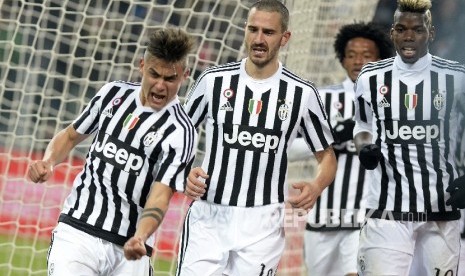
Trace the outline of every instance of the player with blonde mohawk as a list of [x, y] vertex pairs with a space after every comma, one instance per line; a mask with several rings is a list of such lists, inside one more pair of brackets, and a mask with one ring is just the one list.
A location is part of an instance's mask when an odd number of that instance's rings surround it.
[[358, 275], [457, 275], [460, 246], [459, 209], [465, 207], [465, 177], [458, 177], [454, 155], [459, 137], [458, 120], [463, 111], [458, 103], [465, 97], [465, 67], [454, 61], [444, 59], [429, 53], [429, 44], [433, 41], [435, 33], [430, 10], [432, 5], [430, 0], [399, 0], [390, 34], [397, 53], [395, 57], [365, 65], [356, 82], [354, 139], [361, 163], [372, 173], [373, 180], [368, 188], [366, 221], [361, 230], [358, 257]]

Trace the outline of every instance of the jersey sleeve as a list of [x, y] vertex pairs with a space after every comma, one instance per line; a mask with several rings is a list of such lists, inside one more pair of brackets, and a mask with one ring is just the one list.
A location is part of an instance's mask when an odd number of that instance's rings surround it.
[[307, 101], [303, 115], [303, 119], [301, 123], [299, 132], [303, 138], [309, 146], [312, 152], [316, 152], [321, 151], [325, 149], [331, 145], [334, 141], [332, 130], [330, 123], [319, 94], [317, 90], [313, 88]]
[[368, 132], [372, 135], [372, 126], [373, 114], [370, 103], [371, 101], [371, 96], [369, 88], [366, 79], [362, 73], [357, 80], [355, 86], [355, 93], [354, 102], [355, 112], [354, 116], [355, 122], [355, 126], [353, 132], [354, 136], [361, 132]]
[[176, 130], [169, 135], [164, 141], [162, 145], [163, 155], [158, 162], [155, 181], [167, 185], [180, 192], [184, 191], [184, 184], [195, 157], [195, 151], [197, 143], [197, 132], [187, 117], [187, 115], [180, 108], [175, 116], [178, 118], [183, 117], [176, 125]]
[[205, 119], [208, 110], [207, 97], [208, 97], [207, 93], [207, 78], [204, 72], [197, 80], [191, 88], [184, 104], [184, 108], [191, 119], [196, 129], [200, 128], [199, 127]]
[[91, 100], [77, 118], [73, 121], [73, 125], [77, 132], [81, 134], [90, 134], [94, 132], [98, 129], [98, 124], [100, 116], [101, 110], [102, 100], [105, 94], [109, 91], [112, 86], [113, 88], [113, 83], [108, 83], [103, 86]]

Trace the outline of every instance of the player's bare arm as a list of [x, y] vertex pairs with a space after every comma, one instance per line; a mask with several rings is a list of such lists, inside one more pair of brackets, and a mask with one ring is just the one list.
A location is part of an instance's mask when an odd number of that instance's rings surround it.
[[185, 195], [194, 200], [198, 199], [199, 197], [203, 196], [206, 191], [206, 186], [205, 181], [209, 176], [204, 172], [202, 168], [198, 167], [196, 167], [191, 170], [186, 180], [186, 185], [185, 192], [184, 190]]
[[298, 189], [302, 192], [296, 196], [290, 197], [288, 201], [293, 208], [297, 208], [306, 210], [310, 210], [315, 205], [316, 201], [324, 189], [331, 184], [335, 177], [336, 170], [337, 166], [337, 161], [332, 145], [324, 150], [317, 152], [314, 154], [318, 163], [317, 172], [316, 176], [314, 180], [309, 182], [301, 182], [293, 183], [292, 186], [294, 189]]
[[62, 162], [69, 154], [72, 149], [78, 144], [88, 137], [88, 135], [79, 134], [71, 124], [68, 127], [64, 129], [57, 133], [48, 145], [42, 160], [38, 160], [31, 163], [29, 168], [28, 175], [31, 180], [36, 183], [40, 182], [44, 182], [48, 180], [52, 174], [54, 166]]
[[170, 186], [157, 182], [152, 187], [152, 189], [148, 197], [145, 207], [140, 216], [136, 232], [124, 245], [124, 253], [127, 260], [138, 260], [147, 254], [145, 246], [145, 242], [158, 228], [161, 224], [169, 206], [169, 202], [174, 192]]

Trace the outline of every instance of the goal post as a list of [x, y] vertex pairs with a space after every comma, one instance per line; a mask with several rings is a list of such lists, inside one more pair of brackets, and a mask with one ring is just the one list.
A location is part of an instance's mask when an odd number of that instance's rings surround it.
[[[51, 231], [55, 225], [64, 200], [70, 190], [73, 179], [83, 165], [90, 139], [77, 146], [67, 160], [56, 168], [52, 179], [43, 184], [34, 184], [26, 178], [28, 164], [33, 160], [39, 159], [53, 135], [71, 123], [102, 85], [111, 80], [139, 81], [138, 67], [148, 33], [156, 28], [169, 26], [182, 28], [194, 36], [198, 47], [189, 57], [191, 75], [187, 84], [182, 89], [179, 96], [183, 99], [188, 87], [203, 70], [210, 66], [240, 59], [243, 55], [243, 29], [249, 7], [255, 0], [91, 0], [6, 0], [0, 2], [0, 275], [46, 275], [46, 258]], [[281, 52], [281, 59], [287, 67], [318, 85], [341, 81], [344, 74], [331, 47], [337, 30], [342, 24], [372, 19], [378, 0], [284, 0], [290, 11], [291, 41]], [[176, 194], [162, 225], [157, 232], [153, 260], [156, 275], [173, 275], [176, 267], [177, 245], [188, 201], [182, 194]], [[305, 271], [302, 260], [302, 225], [291, 220], [286, 228], [288, 242], [278, 275], [300, 275]], [[315, 161], [289, 163], [289, 182], [306, 177], [311, 177]], [[203, 156], [200, 147], [197, 156]]]

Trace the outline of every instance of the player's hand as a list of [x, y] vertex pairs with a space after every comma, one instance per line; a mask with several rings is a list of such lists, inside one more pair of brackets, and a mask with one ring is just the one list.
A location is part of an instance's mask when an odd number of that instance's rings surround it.
[[455, 208], [464, 209], [465, 207], [465, 175], [462, 176], [456, 179], [447, 187], [446, 191], [450, 193], [450, 198], [446, 201], [446, 205], [451, 206]]
[[206, 187], [205, 180], [206, 179], [210, 177], [199, 167], [196, 167], [191, 170], [186, 180], [186, 186], [184, 192], [185, 195], [194, 200], [198, 199], [204, 195], [206, 191]]
[[349, 119], [342, 121], [337, 122], [333, 129], [335, 142], [337, 144], [339, 144], [353, 139], [353, 130], [355, 125], [355, 121], [350, 118]]
[[51, 162], [41, 160], [37, 160], [37, 161], [32, 162], [29, 167], [28, 174], [29, 178], [35, 183], [41, 182], [40, 183], [47, 181], [51, 176], [53, 172], [53, 164], [51, 164]]
[[315, 183], [311, 182], [298, 182], [291, 185], [295, 189], [300, 190], [300, 194], [293, 196], [289, 197], [288, 201], [293, 208], [303, 209], [307, 211], [313, 208], [313, 207], [316, 202], [322, 191], [320, 187], [318, 187]]
[[124, 255], [126, 259], [131, 260], [138, 260], [147, 254], [147, 253], [144, 242], [141, 237], [131, 237], [125, 244], [123, 248], [124, 250]]
[[366, 145], [360, 150], [359, 155], [359, 159], [364, 168], [368, 170], [372, 170], [376, 168], [378, 164], [382, 157], [382, 154], [380, 149], [378, 145], [374, 144], [368, 144], [370, 145]]

